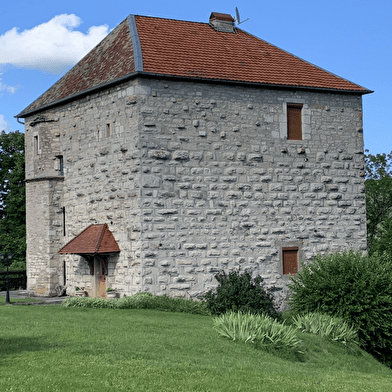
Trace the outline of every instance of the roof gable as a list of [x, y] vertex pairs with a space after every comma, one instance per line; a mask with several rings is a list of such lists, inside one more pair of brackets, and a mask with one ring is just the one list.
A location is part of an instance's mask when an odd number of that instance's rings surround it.
[[63, 254], [77, 254], [81, 255], [86, 254], [92, 254], [113, 253], [120, 252], [120, 249], [113, 235], [109, 229], [107, 224], [101, 224], [97, 225], [91, 225], [89, 226], [64, 246], [58, 253]]
[[[16, 117], [24, 117], [43, 108], [71, 99], [99, 88], [104, 88], [109, 84], [121, 81], [128, 77], [148, 75], [192, 78], [197, 80], [247, 83], [263, 86], [293, 88], [307, 88], [364, 94], [371, 91], [337, 76], [299, 58], [236, 27], [234, 33], [217, 31], [209, 24], [131, 15], [122, 22], [99, 44], [55, 84]], [[212, 13], [215, 17], [222, 14]]]

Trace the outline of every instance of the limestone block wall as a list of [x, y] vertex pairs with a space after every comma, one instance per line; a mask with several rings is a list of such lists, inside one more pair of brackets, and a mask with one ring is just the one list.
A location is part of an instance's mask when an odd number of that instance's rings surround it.
[[[362, 109], [360, 96], [310, 92], [274, 90], [191, 83], [167, 82], [157, 83], [151, 80], [145, 83], [152, 91], [141, 110], [140, 140], [142, 181], [141, 192], [143, 281], [144, 288], [162, 294], [195, 296], [216, 284], [212, 274], [221, 269], [243, 268], [259, 272], [271, 284], [281, 287], [283, 297], [285, 279], [282, 275], [282, 247], [298, 246], [302, 262], [309, 262], [315, 254], [347, 248], [366, 249], [365, 207], [363, 173]], [[302, 103], [303, 140], [287, 140], [287, 103]]]
[[44, 180], [28, 181], [26, 184], [26, 208], [28, 212], [26, 217], [27, 239], [27, 271], [28, 291], [38, 295], [49, 296], [57, 294], [56, 287], [60, 282], [61, 275], [60, 258], [57, 253], [61, 242], [61, 237], [62, 225], [61, 218], [62, 212], [61, 208], [62, 204], [62, 180], [53, 179], [51, 180]]
[[25, 139], [26, 163], [26, 193], [27, 269], [28, 290], [39, 295], [49, 296], [56, 294], [56, 289], [60, 281], [61, 271], [59, 267], [60, 259], [57, 251], [61, 242], [63, 194], [63, 179], [59, 174], [58, 157], [61, 152], [59, 138], [58, 120], [51, 118], [51, 122], [35, 121], [36, 117], [27, 119], [26, 123], [31, 122], [32, 126], [26, 126]]
[[[169, 80], [137, 79], [45, 112], [46, 118], [54, 121], [26, 127], [27, 144], [34, 149], [34, 132], [38, 132], [42, 141], [51, 139], [52, 152], [29, 160], [27, 175], [35, 177], [51, 173], [56, 175], [56, 156], [63, 156], [64, 164], [62, 202], [66, 212], [65, 236], [61, 234], [55, 243], [59, 248], [92, 223], [108, 223], [121, 249], [121, 254], [109, 261], [108, 285], [127, 295], [140, 291], [149, 291], [159, 294], [194, 297], [215, 285], [213, 274], [221, 269], [230, 270], [235, 268], [250, 269], [262, 275], [269, 284], [279, 287], [281, 299], [285, 296], [285, 278], [282, 268], [282, 247], [297, 246], [302, 262], [309, 262], [316, 253], [348, 248], [366, 249], [366, 230], [363, 167], [362, 108], [360, 96], [300, 90], [278, 90]], [[86, 261], [78, 256], [61, 256], [58, 260], [58, 275], [61, 282], [63, 261], [66, 261], [66, 282], [69, 287], [82, 286], [90, 290], [92, 279]], [[302, 103], [303, 140], [287, 140], [287, 103]], [[52, 218], [41, 217], [49, 228]], [[27, 257], [34, 266], [36, 258], [31, 254]], [[34, 215], [32, 204], [26, 214]]]
[[[140, 193], [138, 184], [139, 168], [139, 152], [136, 147], [138, 138], [138, 116], [135, 97], [139, 94], [143, 98], [144, 90], [135, 81], [125, 85], [108, 90], [66, 105], [45, 111], [38, 116], [32, 116], [26, 120], [27, 180], [35, 183], [51, 176], [56, 178], [63, 177], [60, 210], [65, 226], [62, 221], [54, 241], [50, 233], [55, 234], [50, 229], [53, 223], [50, 211], [55, 204], [49, 202], [44, 204], [46, 210], [42, 213], [35, 208], [40, 192], [45, 196], [49, 189], [31, 188], [31, 201], [27, 209], [27, 216], [33, 223], [40, 216], [39, 226], [43, 233], [41, 237], [44, 243], [56, 241], [56, 247], [50, 250], [34, 246], [32, 238], [28, 237], [27, 265], [36, 270], [37, 260], [41, 257], [57, 258], [57, 278], [50, 278], [44, 268], [40, 269], [40, 276], [50, 280], [55, 279], [57, 284], [66, 285], [68, 292], [72, 294], [76, 286], [85, 287], [88, 292], [92, 293], [92, 278], [87, 262], [78, 255], [60, 256], [57, 253], [59, 249], [88, 226], [95, 223], [108, 223], [122, 251], [120, 262], [118, 257], [112, 257], [109, 263], [108, 286], [116, 286], [124, 292], [138, 291], [139, 261], [135, 263], [140, 231], [139, 213]], [[35, 280], [29, 278], [31, 290], [37, 292]], [[37, 137], [39, 141], [39, 151], [34, 150]], [[60, 173], [59, 157], [62, 157], [62, 173]], [[62, 208], [66, 215], [62, 216]], [[30, 226], [28, 232], [34, 229]]]

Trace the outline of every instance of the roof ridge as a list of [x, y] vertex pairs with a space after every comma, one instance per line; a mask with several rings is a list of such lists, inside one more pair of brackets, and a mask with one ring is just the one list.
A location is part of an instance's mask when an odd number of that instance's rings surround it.
[[160, 17], [144, 15], [134, 14], [130, 14], [129, 16], [139, 17], [144, 18], [158, 19], [172, 21], [182, 22], [189, 23], [202, 24], [209, 25], [209, 23], [205, 22], [196, 21], [192, 21], [188, 20], [171, 18], [164, 17]]
[[142, 72], [143, 70], [143, 59], [141, 46], [136, 24], [135, 19], [135, 15], [130, 14], [127, 18], [132, 42], [134, 58], [135, 70], [135, 72]]
[[101, 233], [96, 246], [95, 249], [95, 253], [98, 253], [99, 250], [105, 233], [107, 228], [108, 228], [108, 226], [105, 222], [105, 224], [99, 224], [95, 226], [103, 225]]

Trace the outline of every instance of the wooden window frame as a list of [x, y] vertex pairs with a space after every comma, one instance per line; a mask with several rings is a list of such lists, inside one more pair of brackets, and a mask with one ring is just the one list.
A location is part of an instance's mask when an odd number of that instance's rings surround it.
[[287, 103], [287, 140], [303, 140], [302, 119], [302, 112], [303, 104], [293, 103]]
[[[292, 246], [294, 247], [282, 247], [282, 267], [283, 275], [290, 275], [288, 274], [294, 275], [298, 272], [299, 268], [299, 247]], [[285, 253], [289, 251], [295, 251], [296, 253], [296, 269], [294, 270], [291, 269], [285, 265]]]
[[64, 160], [63, 155], [57, 155], [56, 158], [56, 169], [58, 172], [59, 176], [64, 176]]

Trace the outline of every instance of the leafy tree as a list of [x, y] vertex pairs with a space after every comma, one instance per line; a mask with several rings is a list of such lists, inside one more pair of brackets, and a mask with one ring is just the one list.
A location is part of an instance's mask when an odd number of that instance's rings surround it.
[[391, 242], [392, 238], [392, 152], [388, 154], [379, 154], [375, 155], [369, 154], [365, 155], [365, 159], [366, 181], [365, 180], [366, 196], [367, 224], [367, 235], [368, 249], [370, 253], [387, 251], [392, 252], [392, 246]]
[[26, 249], [25, 240], [25, 188], [24, 181], [25, 175], [24, 138], [24, 134], [17, 131], [8, 133], [0, 132], [0, 252], [5, 253], [12, 252], [14, 261], [10, 269], [25, 269], [25, 253]]
[[367, 255], [352, 250], [348, 252], [319, 255], [310, 263], [303, 265], [301, 270], [295, 276], [291, 277], [290, 289], [292, 294], [290, 300], [290, 310], [294, 315], [311, 312], [323, 313], [342, 318], [357, 330], [360, 345], [368, 352], [387, 365], [392, 367], [392, 352], [391, 348], [392, 336], [392, 255], [388, 253]]

